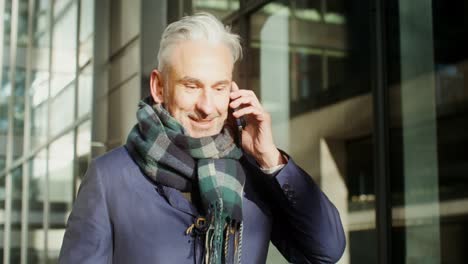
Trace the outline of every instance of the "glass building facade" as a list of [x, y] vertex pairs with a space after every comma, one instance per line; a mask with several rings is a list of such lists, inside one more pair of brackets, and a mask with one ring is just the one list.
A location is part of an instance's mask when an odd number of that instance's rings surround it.
[[1, 54], [2, 67], [0, 71], [0, 162], [1, 245], [2, 263], [55, 263], [58, 257], [67, 217], [71, 209], [79, 180], [86, 168], [90, 157], [91, 131], [91, 101], [92, 55], [94, 2], [89, 0], [34, 0], [1, 0]]
[[[138, 100], [148, 94], [148, 75], [156, 65], [156, 55], [161, 34], [166, 25], [184, 15], [205, 10], [216, 15], [242, 37], [244, 57], [236, 66], [234, 78], [241, 88], [254, 90], [272, 116], [275, 142], [312, 176], [339, 210], [347, 237], [347, 247], [340, 263], [465, 263], [468, 253], [468, 137], [464, 129], [468, 126], [468, 6], [464, 1], [423, 0], [419, 1], [362, 0], [358, 1], [332, 0], [136, 0], [0, 0], [0, 159], [0, 263], [56, 263], [67, 218], [90, 159], [124, 143], [128, 132], [136, 121], [135, 116]], [[288, 263], [271, 245], [267, 263]]]

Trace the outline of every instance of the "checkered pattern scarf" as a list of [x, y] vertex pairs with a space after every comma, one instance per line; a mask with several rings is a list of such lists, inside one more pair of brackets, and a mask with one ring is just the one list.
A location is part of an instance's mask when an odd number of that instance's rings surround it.
[[[239, 160], [243, 152], [235, 145], [233, 137], [229, 129], [225, 127], [221, 133], [213, 136], [198, 138], [193, 138], [185, 134], [184, 128], [159, 104], [154, 104], [150, 96], [139, 103], [137, 114], [138, 123], [134, 126], [127, 138], [126, 146], [130, 154], [144, 173], [155, 182], [185, 192], [192, 192], [192, 188], [198, 187], [208, 226], [205, 238], [205, 263], [237, 263], [240, 259], [240, 249], [242, 229], [242, 198], [245, 175]], [[234, 236], [234, 243], [229, 242], [229, 236]], [[233, 260], [228, 260], [228, 255], [232, 256]]]

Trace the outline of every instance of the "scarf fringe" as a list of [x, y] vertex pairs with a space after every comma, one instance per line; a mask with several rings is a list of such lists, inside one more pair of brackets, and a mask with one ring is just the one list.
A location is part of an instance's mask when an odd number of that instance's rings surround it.
[[[205, 237], [205, 264], [240, 264], [242, 248], [242, 239], [243, 223], [233, 220], [229, 220], [229, 218], [224, 218], [223, 213], [223, 205], [222, 200], [218, 200], [211, 208], [211, 221]], [[234, 245], [232, 251], [230, 248], [231, 243], [230, 238], [232, 235], [234, 240]], [[231, 251], [233, 252], [232, 259], [228, 259]]]

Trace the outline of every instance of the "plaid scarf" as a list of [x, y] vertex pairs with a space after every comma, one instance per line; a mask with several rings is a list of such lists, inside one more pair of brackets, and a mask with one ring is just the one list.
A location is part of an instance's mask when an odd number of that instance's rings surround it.
[[[239, 160], [243, 153], [235, 144], [230, 129], [224, 127], [221, 133], [213, 136], [198, 138], [187, 136], [182, 125], [167, 112], [161, 104], [154, 104], [150, 96], [143, 101], [140, 101], [137, 116], [138, 122], [133, 128], [127, 138], [126, 146], [130, 154], [143, 172], [156, 183], [177, 189], [184, 192], [193, 192], [192, 187], [197, 186], [208, 226], [205, 237], [205, 261], [210, 264], [231, 263], [240, 263], [240, 246], [242, 239], [242, 198], [245, 175]], [[229, 241], [229, 235], [234, 237], [234, 246]], [[227, 260], [228, 256], [232, 256], [233, 260]]]

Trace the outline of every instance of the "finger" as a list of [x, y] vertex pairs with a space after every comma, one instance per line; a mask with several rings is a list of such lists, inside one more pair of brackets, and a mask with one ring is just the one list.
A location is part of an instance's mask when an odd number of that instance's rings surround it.
[[256, 107], [252, 106], [250, 106], [241, 109], [233, 113], [233, 115], [235, 118], [239, 118], [246, 115], [254, 115], [257, 120], [259, 121], [263, 121], [265, 118], [265, 113]]
[[233, 89], [230, 95], [230, 97], [232, 100], [242, 96], [247, 96], [256, 97], [255, 93], [252, 91], [250, 90], [241, 89], [234, 91]]
[[[235, 102], [241, 98], [242, 98], [242, 102], [244, 103], [253, 105], [259, 108], [263, 109], [262, 105], [261, 104], [253, 91], [245, 90], [241, 90], [232, 95], [231, 93], [231, 98], [232, 102]], [[237, 104], [234, 108], [239, 106], [241, 103], [239, 104]]]
[[234, 100], [229, 104], [231, 108], [235, 108], [234, 109], [240, 106], [241, 104], [246, 105], [254, 105], [255, 102], [254, 102], [252, 97], [240, 97]]
[[232, 81], [231, 86], [231, 92], [235, 92], [240, 90], [237, 84], [235, 83], [237, 82]]

